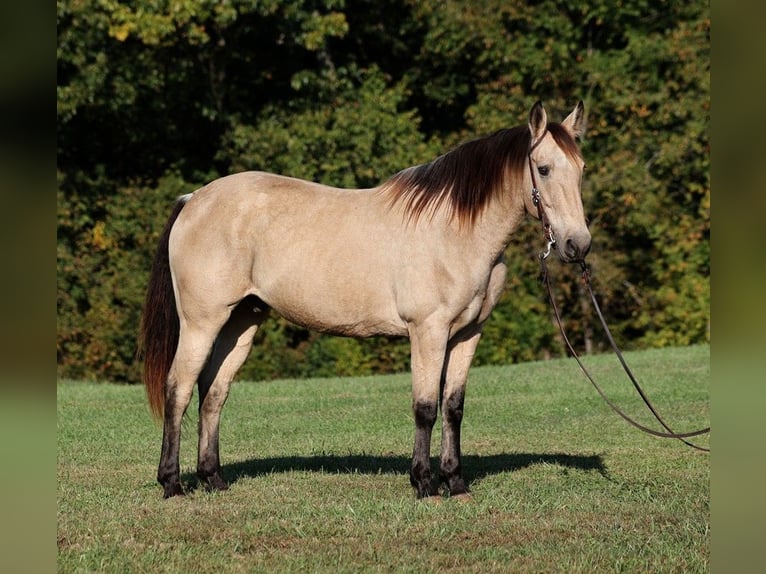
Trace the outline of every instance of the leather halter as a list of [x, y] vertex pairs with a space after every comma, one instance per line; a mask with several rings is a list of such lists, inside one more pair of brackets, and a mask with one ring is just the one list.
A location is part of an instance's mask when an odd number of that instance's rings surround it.
[[535, 175], [531, 153], [544, 138], [540, 138], [528, 151], [528, 160], [532, 185], [532, 201], [537, 208], [547, 245], [546, 251], [540, 254], [541, 271], [542, 279], [547, 289], [549, 300], [553, 309], [556, 321], [565, 344], [585, 375], [608, 406], [622, 418], [635, 427], [644, 432], [657, 437], [678, 439], [685, 444], [697, 450], [709, 452], [710, 448], [699, 446], [685, 439], [711, 432], [710, 427], [688, 432], [680, 433], [674, 432], [659, 414], [642, 389], [615, 342], [601, 311], [591, 286], [590, 273], [584, 259], [579, 260], [582, 270], [582, 279], [588, 290], [594, 307], [611, 346], [629, 379], [647, 407], [666, 432], [654, 430], [636, 421], [624, 412], [608, 398], [586, 368], [567, 337], [559, 312], [548, 276], [548, 271], [545, 261], [550, 252], [551, 246], [555, 244], [556, 240], [543, 206]]
[[540, 144], [543, 138], [539, 138], [537, 142], [530, 146], [528, 153], [528, 161], [532, 183], [532, 200], [537, 209], [539, 218], [542, 224], [547, 244], [546, 250], [542, 256], [544, 260], [550, 253], [551, 248], [556, 242], [555, 236], [549, 221], [542, 206], [542, 202], [537, 184], [535, 173], [531, 156], [532, 151]]

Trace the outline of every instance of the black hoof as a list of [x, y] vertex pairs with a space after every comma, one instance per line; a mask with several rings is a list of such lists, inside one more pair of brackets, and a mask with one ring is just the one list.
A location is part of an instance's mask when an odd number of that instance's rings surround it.
[[200, 477], [207, 491], [223, 491], [228, 490], [229, 487], [227, 483], [218, 473], [212, 475], [204, 477]]
[[458, 477], [454, 477], [448, 481], [447, 485], [449, 490], [450, 496], [455, 496], [463, 494], [468, 494], [469, 490], [463, 478]]
[[163, 485], [164, 487], [164, 498], [167, 499], [176, 496], [180, 496], [184, 495], [183, 488], [179, 482], [172, 482]]
[[430, 482], [427, 483], [413, 484], [415, 490], [417, 499], [423, 499], [431, 497], [438, 496], [439, 494], [437, 490], [433, 488]]

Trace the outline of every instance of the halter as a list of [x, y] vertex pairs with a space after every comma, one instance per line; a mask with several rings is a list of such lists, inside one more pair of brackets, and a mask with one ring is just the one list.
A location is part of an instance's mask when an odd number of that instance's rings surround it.
[[711, 432], [709, 427], [689, 432], [677, 433], [662, 418], [641, 387], [615, 342], [601, 311], [591, 286], [590, 273], [584, 259], [580, 260], [583, 281], [589, 292], [593, 306], [603, 327], [608, 340], [629, 379], [647, 407], [665, 431], [658, 431], [648, 427], [634, 420], [609, 399], [586, 368], [570, 342], [564, 329], [562, 320], [557, 307], [548, 275], [548, 271], [545, 260], [549, 255], [552, 247], [557, 241], [543, 207], [535, 175], [531, 154], [543, 138], [541, 138], [530, 147], [528, 153], [528, 161], [532, 183], [532, 200], [537, 209], [547, 244], [546, 251], [540, 254], [541, 272], [542, 281], [546, 285], [549, 299], [553, 309], [555, 318], [564, 342], [586, 377], [592, 384], [598, 393], [611, 409], [627, 422], [645, 433], [658, 437], [678, 439], [685, 444], [697, 450], [709, 452], [710, 449], [688, 441], [687, 439]]
[[556, 239], [549, 221], [544, 211], [537, 183], [531, 156], [532, 151], [540, 144], [543, 138], [541, 138], [530, 147], [528, 153], [528, 161], [532, 183], [532, 202], [537, 208], [539, 218], [542, 223], [545, 237], [547, 241], [547, 246], [545, 252], [540, 255], [541, 259], [545, 259], [550, 255], [551, 247], [556, 244]]

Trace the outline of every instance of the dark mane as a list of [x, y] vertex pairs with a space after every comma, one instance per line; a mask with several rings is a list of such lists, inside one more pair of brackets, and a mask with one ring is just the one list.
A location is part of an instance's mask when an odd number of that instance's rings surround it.
[[[507, 129], [502, 129], [488, 136], [467, 142], [428, 163], [408, 168], [394, 175], [380, 186], [389, 196], [392, 206], [401, 202], [409, 219], [416, 220], [425, 213], [433, 214], [443, 206], [448, 209], [452, 218], [456, 218], [461, 226], [467, 223], [472, 223], [488, 204], [505, 189], [521, 186], [526, 168], [531, 136], [527, 125]], [[570, 156], [577, 157], [581, 154], [576, 142], [561, 124], [549, 123], [547, 127], [557, 144]]]

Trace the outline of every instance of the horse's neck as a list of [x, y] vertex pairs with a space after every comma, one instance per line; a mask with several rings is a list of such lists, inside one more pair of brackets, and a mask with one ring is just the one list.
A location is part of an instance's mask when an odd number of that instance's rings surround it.
[[502, 253], [508, 245], [512, 236], [523, 220], [526, 210], [522, 196], [518, 192], [509, 190], [487, 205], [484, 211], [478, 216], [473, 224], [473, 229], [470, 235], [487, 250], [498, 254]]
[[484, 208], [473, 220], [466, 219], [462, 223], [457, 215], [453, 216], [446, 205], [442, 205], [432, 212], [426, 212], [411, 218], [400, 202], [392, 207], [390, 200], [380, 188], [368, 190], [356, 190], [370, 202], [371, 214], [376, 220], [387, 221], [388, 230], [405, 228], [416, 234], [425, 233], [432, 238], [439, 237], [441, 242], [452, 243], [462, 251], [473, 254], [477, 260], [487, 257], [493, 261], [503, 252], [509, 243], [513, 232], [517, 229], [525, 214], [525, 206], [520, 193], [509, 190], [488, 203]]

